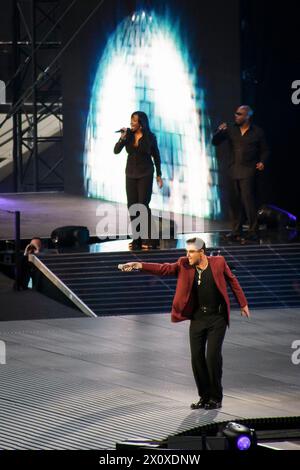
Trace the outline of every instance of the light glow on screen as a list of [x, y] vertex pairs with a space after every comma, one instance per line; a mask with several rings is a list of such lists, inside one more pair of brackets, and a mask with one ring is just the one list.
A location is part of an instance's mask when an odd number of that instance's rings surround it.
[[166, 17], [157, 16], [154, 12], [139, 11], [121, 22], [108, 40], [98, 66], [91, 96], [90, 108], [87, 121], [84, 160], [84, 175], [86, 194], [91, 197], [117, 202], [126, 203], [125, 182], [125, 168], [127, 156], [125, 149], [118, 155], [114, 155], [113, 148], [119, 137], [114, 131], [124, 126], [129, 127], [130, 116], [133, 111], [140, 110], [148, 113], [151, 129], [156, 135], [161, 155], [164, 184], [163, 190], [159, 190], [154, 181], [151, 208], [216, 219], [220, 214], [220, 205], [218, 171], [215, 150], [210, 141], [211, 137], [210, 124], [205, 107], [204, 92], [199, 86], [195, 70], [177, 27]]

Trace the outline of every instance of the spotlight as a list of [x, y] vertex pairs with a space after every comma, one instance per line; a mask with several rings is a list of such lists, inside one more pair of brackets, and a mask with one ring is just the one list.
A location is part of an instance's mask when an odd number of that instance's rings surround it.
[[269, 228], [292, 228], [296, 226], [297, 221], [297, 217], [289, 212], [274, 205], [268, 204], [264, 204], [258, 211], [257, 216], [259, 224], [265, 225]]
[[248, 450], [251, 446], [251, 439], [247, 436], [242, 435], [237, 439], [237, 443], [236, 443], [238, 450]]
[[233, 422], [229, 422], [223, 430], [223, 435], [227, 438], [228, 444], [229, 449], [242, 451], [247, 450], [251, 450], [256, 447], [257, 441], [255, 430], [247, 427], [238, 423]]
[[78, 247], [87, 245], [89, 241], [89, 231], [87, 227], [81, 226], [66, 226], [60, 227], [52, 231], [51, 236], [51, 240], [54, 246], [58, 248], [59, 247]]

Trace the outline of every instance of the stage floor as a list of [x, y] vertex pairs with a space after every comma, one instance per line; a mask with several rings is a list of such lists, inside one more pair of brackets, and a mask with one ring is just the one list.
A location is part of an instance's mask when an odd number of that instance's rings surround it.
[[[127, 206], [100, 200], [86, 198], [63, 193], [46, 193], [0, 194], [0, 241], [14, 240], [14, 217], [12, 211], [20, 211], [21, 215], [21, 239], [27, 240], [37, 236], [48, 240], [53, 230], [59, 227], [71, 225], [87, 226], [91, 237], [102, 236], [105, 232], [98, 226], [102, 216], [107, 218], [111, 222], [114, 218], [117, 209], [119, 219], [125, 221], [128, 217]], [[181, 248], [185, 246], [185, 238], [180, 235], [181, 233], [188, 234], [196, 233], [203, 238], [207, 246], [212, 247], [228, 244], [241, 244], [225, 240], [223, 235], [230, 230], [230, 221], [210, 220], [187, 216], [182, 225], [182, 216], [176, 214], [172, 216], [177, 220], [179, 244], [172, 240], [160, 240], [160, 248]], [[296, 230], [272, 231], [260, 230], [259, 239], [255, 242], [248, 242], [252, 244], [271, 244], [300, 242], [300, 235]], [[117, 241], [110, 241], [102, 240], [101, 246], [93, 246], [92, 251], [128, 251], [128, 243], [127, 236], [130, 236], [130, 226], [120, 230], [112, 225], [111, 240], [115, 240], [115, 234], [123, 236], [123, 240]], [[161, 216], [166, 217], [164, 211]], [[10, 213], [4, 211], [11, 211]]]
[[[0, 209], [8, 211], [21, 211], [21, 238], [26, 239], [34, 236], [38, 236], [42, 238], [49, 238], [52, 231], [58, 227], [70, 225], [80, 225], [88, 227], [91, 236], [102, 234], [97, 227], [101, 217], [97, 211], [101, 210], [103, 214], [106, 209], [112, 218], [115, 214], [114, 210], [118, 206], [122, 218], [127, 216], [127, 206], [124, 204], [111, 203], [97, 199], [90, 199], [63, 193], [54, 193], [38, 193], [4, 194], [0, 194]], [[0, 211], [0, 239], [10, 239], [14, 237], [14, 230], [13, 215]], [[198, 218], [193, 218], [201, 229], [200, 231], [204, 231], [228, 229], [230, 224], [218, 221], [211, 221]], [[121, 234], [127, 235], [122, 230]], [[113, 230], [113, 234], [118, 233]]]
[[277, 310], [254, 310], [251, 321], [241, 318], [238, 311], [233, 311], [231, 327], [226, 336], [224, 347], [224, 400], [222, 410], [190, 410], [189, 405], [197, 396], [191, 371], [188, 341], [188, 321], [172, 325], [168, 314], [93, 318], [77, 318], [0, 322], [0, 339], [6, 343], [6, 365], [0, 365], [0, 449], [113, 449], [116, 443], [125, 439], [140, 438], [159, 439], [207, 423], [245, 417], [267, 417], [300, 415], [300, 366], [292, 363], [292, 342], [300, 339], [300, 309]]

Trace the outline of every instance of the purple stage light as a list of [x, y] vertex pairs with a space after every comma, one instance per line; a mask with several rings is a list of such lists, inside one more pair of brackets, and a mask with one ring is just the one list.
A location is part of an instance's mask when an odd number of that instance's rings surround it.
[[251, 439], [247, 436], [243, 435], [238, 438], [236, 443], [238, 450], [248, 450], [251, 446]]
[[272, 204], [268, 205], [273, 209], [284, 214], [289, 218], [295, 222], [297, 221], [297, 217], [291, 213]]

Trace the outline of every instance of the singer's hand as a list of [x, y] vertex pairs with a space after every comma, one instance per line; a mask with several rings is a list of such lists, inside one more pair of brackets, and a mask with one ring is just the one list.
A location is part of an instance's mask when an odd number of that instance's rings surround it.
[[156, 180], [157, 180], [158, 187], [161, 189], [163, 186], [163, 181], [161, 177], [162, 176], [157, 176]]
[[223, 131], [227, 129], [227, 123], [223, 123], [219, 125], [218, 129], [219, 131]]
[[262, 162], [258, 162], [256, 165], [256, 169], [260, 171], [263, 171], [264, 169], [264, 163]]
[[241, 316], [243, 316], [249, 319], [250, 318], [250, 314], [248, 305], [245, 305], [245, 306], [241, 308]]
[[36, 243], [32, 242], [31, 243], [27, 245], [25, 249], [24, 254], [26, 256], [30, 254], [35, 254], [39, 253], [39, 247], [34, 244]]
[[123, 264], [121, 270], [126, 272], [127, 271], [137, 270], [142, 269], [142, 263], [138, 262], [128, 262], [130, 263]]
[[127, 128], [123, 127], [121, 130], [121, 138], [122, 140], [126, 140], [127, 136]]

